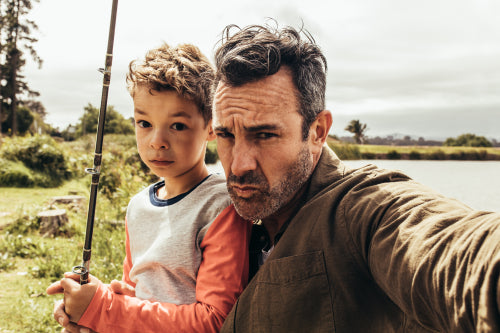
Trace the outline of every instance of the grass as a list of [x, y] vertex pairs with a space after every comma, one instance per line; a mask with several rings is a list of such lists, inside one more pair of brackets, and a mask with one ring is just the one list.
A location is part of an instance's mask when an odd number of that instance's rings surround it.
[[[46, 296], [45, 289], [51, 283], [59, 279], [65, 271], [70, 271], [73, 266], [81, 262], [85, 230], [87, 208], [73, 210], [63, 205], [59, 206], [68, 210], [69, 224], [68, 228], [70, 237], [64, 235], [44, 238], [39, 234], [36, 215], [40, 211], [48, 208], [48, 203], [52, 197], [69, 194], [88, 195], [87, 180], [81, 179], [68, 182], [58, 188], [41, 189], [1, 188], [0, 212], [9, 213], [0, 217], [0, 286], [0, 333], [15, 332], [59, 332], [61, 327], [52, 319], [53, 302], [62, 296]], [[110, 210], [112, 205], [102, 194], [99, 198], [95, 224], [91, 265], [92, 274], [107, 282], [114, 278], [121, 278], [121, 267], [124, 254], [124, 226], [105, 223], [100, 217]]]
[[500, 160], [500, 147], [460, 147], [438, 146], [402, 146], [370, 145], [368, 144], [362, 145], [341, 143], [341, 142], [331, 140], [327, 143], [337, 154], [342, 160], [371, 159], [401, 159], [444, 160]]

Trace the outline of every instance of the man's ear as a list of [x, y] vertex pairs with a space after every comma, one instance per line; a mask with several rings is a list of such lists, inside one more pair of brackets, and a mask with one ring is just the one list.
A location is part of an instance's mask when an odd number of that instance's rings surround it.
[[207, 125], [208, 131], [207, 137], [207, 141], [212, 141], [216, 139], [216, 135], [213, 129], [212, 125], [212, 121], [211, 119]]
[[320, 153], [323, 145], [326, 141], [330, 129], [332, 124], [332, 116], [330, 110], [322, 110], [318, 115], [315, 120], [311, 125], [310, 129], [309, 138], [313, 151], [313, 153]]

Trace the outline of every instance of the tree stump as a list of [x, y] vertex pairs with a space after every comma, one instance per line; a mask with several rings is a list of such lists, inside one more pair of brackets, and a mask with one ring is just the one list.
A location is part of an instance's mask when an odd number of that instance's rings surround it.
[[69, 209], [72, 211], [79, 211], [84, 208], [84, 204], [86, 199], [86, 197], [78, 195], [67, 195], [63, 196], [58, 196], [52, 197], [49, 204], [52, 206], [52, 205], [59, 204], [69, 205]]
[[41, 212], [37, 215], [40, 220], [40, 233], [44, 236], [42, 237], [53, 236], [60, 234], [60, 228], [64, 225], [68, 223], [68, 218], [65, 209], [57, 209], [51, 210]]

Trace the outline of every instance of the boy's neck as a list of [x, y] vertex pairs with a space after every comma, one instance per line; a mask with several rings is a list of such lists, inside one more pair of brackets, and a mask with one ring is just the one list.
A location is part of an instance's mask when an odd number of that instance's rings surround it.
[[158, 198], [164, 200], [173, 198], [179, 195], [187, 192], [198, 184], [210, 174], [204, 162], [201, 166], [193, 168], [184, 174], [177, 177], [171, 178], [165, 178], [165, 185], [158, 189], [157, 194]]

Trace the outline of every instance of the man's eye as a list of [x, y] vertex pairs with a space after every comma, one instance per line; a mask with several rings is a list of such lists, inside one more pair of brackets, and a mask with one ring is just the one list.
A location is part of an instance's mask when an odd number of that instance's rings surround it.
[[172, 129], [179, 131], [185, 130], [188, 127], [184, 124], [180, 123], [175, 123], [172, 125]]
[[225, 132], [226, 131], [222, 132], [216, 132], [216, 136], [222, 138], [231, 138], [234, 136], [229, 132]]
[[261, 133], [257, 133], [256, 137], [259, 139], [267, 139], [275, 137], [277, 137], [277, 134], [268, 132], [259, 132]]
[[142, 128], [147, 128], [151, 127], [151, 124], [149, 122], [142, 120], [140, 120], [136, 122], [139, 127]]

